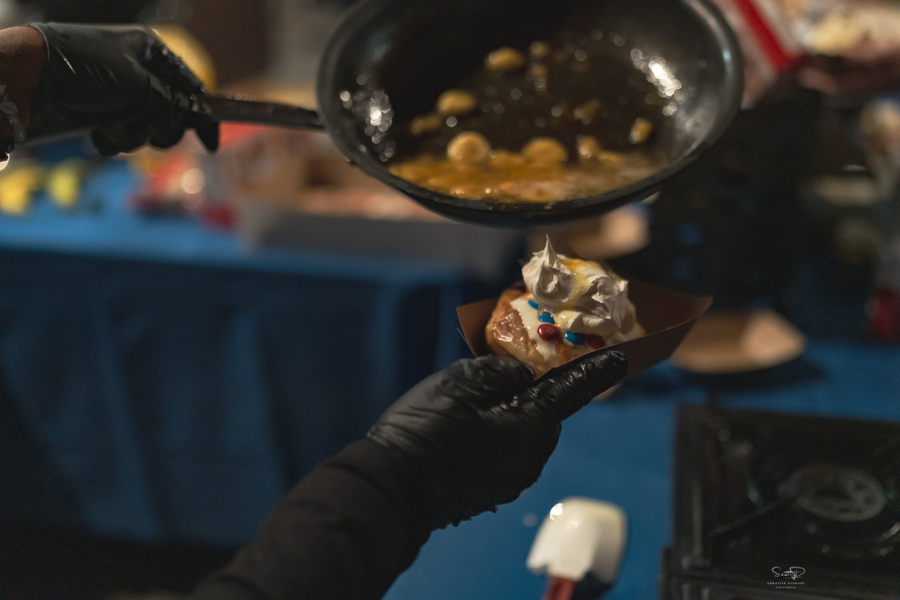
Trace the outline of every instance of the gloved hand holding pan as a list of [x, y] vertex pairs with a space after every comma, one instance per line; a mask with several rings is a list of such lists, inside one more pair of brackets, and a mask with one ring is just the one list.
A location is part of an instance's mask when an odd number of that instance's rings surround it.
[[416, 0], [365, 0], [352, 10], [333, 34], [323, 56], [317, 84], [318, 110], [197, 94], [193, 98], [212, 121], [242, 121], [306, 128], [324, 127], [343, 154], [360, 169], [434, 211], [458, 219], [508, 227], [523, 227], [599, 214], [650, 196], [668, 179], [695, 161], [721, 137], [738, 111], [743, 88], [741, 55], [737, 42], [719, 13], [705, 0], [449, 0], [435, 3]]

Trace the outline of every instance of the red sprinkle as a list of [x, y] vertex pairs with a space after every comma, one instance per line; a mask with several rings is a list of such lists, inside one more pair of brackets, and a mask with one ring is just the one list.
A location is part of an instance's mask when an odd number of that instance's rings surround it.
[[560, 337], [560, 331], [558, 327], [554, 325], [545, 323], [540, 325], [537, 330], [538, 335], [544, 340], [549, 341], [557, 341]]
[[600, 349], [606, 346], [605, 342], [601, 336], [597, 335], [586, 335], [586, 342], [589, 347], [594, 350]]

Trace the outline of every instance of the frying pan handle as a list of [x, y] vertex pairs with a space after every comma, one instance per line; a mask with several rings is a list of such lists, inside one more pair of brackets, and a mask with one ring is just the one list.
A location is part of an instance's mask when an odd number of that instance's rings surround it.
[[251, 123], [265, 125], [273, 125], [291, 128], [308, 129], [325, 129], [316, 110], [283, 104], [217, 96], [205, 95], [198, 98], [214, 120]]

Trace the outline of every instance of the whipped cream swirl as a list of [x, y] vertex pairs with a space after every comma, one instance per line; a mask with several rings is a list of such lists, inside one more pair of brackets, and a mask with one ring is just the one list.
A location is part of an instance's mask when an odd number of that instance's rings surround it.
[[628, 304], [628, 283], [600, 264], [571, 258], [557, 254], [552, 247], [548, 236], [544, 250], [535, 254], [522, 270], [524, 280], [529, 290], [543, 309], [552, 312], [557, 324], [565, 330], [577, 333], [600, 335], [605, 338], [619, 331], [626, 320]]

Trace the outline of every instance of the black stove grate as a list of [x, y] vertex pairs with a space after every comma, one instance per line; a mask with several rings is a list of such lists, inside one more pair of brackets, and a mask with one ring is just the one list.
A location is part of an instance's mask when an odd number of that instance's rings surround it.
[[728, 598], [747, 600], [778, 598], [787, 593], [794, 598], [837, 598], [875, 600], [900, 598], [900, 424], [858, 421], [691, 406], [679, 407], [676, 441], [674, 539], [665, 561], [663, 598]]

